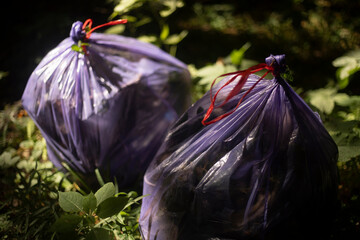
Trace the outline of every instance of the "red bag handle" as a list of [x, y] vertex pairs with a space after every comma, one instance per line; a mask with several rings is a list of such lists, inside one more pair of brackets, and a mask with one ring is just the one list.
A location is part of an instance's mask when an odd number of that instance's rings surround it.
[[[216, 122], [228, 116], [233, 113], [237, 109], [244, 99], [255, 87], [255, 86], [271, 72], [275, 77], [285, 70], [285, 64], [284, 60], [286, 55], [278, 55], [276, 56], [270, 55], [270, 57], [266, 58], [266, 63], [261, 63], [244, 70], [223, 74], [214, 79], [211, 86], [210, 91], [210, 95], [211, 103], [202, 121], [202, 125], [206, 126]], [[223, 106], [232, 98], [240, 92], [244, 85], [250, 75], [262, 70], [267, 70], [265, 74], [260, 78], [256, 82], [252, 87], [248, 89], [238, 102], [235, 108], [230, 111], [215, 118], [207, 122], [207, 120], [211, 115], [212, 111], [216, 108], [219, 108]], [[225, 99], [219, 106], [215, 106], [215, 102], [218, 94], [223, 88], [233, 82], [238, 76], [242, 76], [238, 82]], [[229, 76], [234, 75], [222, 86], [217, 91], [213, 97], [212, 95], [212, 89], [217, 79], [221, 77]]]
[[[127, 23], [127, 19], [122, 19], [108, 22], [97, 26], [93, 28], [92, 27], [92, 19], [87, 19], [84, 23], [82, 27], [82, 29], [86, 31], [85, 39], [89, 39], [91, 34], [97, 29], [101, 28], [102, 27], [114, 25], [120, 24], [124, 24]], [[87, 28], [89, 29], [86, 29]]]

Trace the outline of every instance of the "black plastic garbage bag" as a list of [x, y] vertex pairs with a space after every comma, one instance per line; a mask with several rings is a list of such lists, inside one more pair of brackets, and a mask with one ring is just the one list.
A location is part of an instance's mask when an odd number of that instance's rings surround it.
[[119, 187], [126, 188], [131, 186], [137, 179], [141, 179], [146, 169], [162, 142], [168, 128], [187, 108], [190, 104], [190, 96], [189, 92], [190, 76], [186, 65], [153, 45], [141, 42], [132, 38], [109, 34], [91, 33], [96, 29], [103, 26], [124, 23], [123, 19], [91, 28], [92, 20], [87, 20], [84, 24], [76, 21], [72, 27], [69, 38], [64, 40], [44, 57], [30, 77], [22, 97], [24, 107], [40, 129], [47, 143], [49, 158], [55, 166], [62, 169], [64, 163], [81, 176], [91, 185], [95, 182], [94, 171], [98, 169], [105, 180], [112, 180], [116, 177]]
[[[267, 57], [266, 64], [261, 64], [247, 70], [229, 74], [211, 91], [188, 109], [170, 129], [165, 141], [145, 174], [143, 194], [148, 196], [143, 199], [140, 220], [141, 230], [145, 240], [184, 239], [304, 239], [325, 239], [337, 201], [337, 163], [338, 151], [336, 145], [324, 127], [320, 119], [279, 75], [284, 67], [284, 55]], [[275, 76], [272, 80], [267, 80], [251, 74], [263, 69]]]

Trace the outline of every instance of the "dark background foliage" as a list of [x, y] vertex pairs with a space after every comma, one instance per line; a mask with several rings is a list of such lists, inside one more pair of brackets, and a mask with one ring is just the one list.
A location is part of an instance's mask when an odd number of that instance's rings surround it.
[[72, 0], [50, 1], [42, 0], [24, 1], [10, 1], [1, 6], [1, 23], [2, 27], [1, 32], [0, 71], [8, 72], [7, 76], [0, 80], [0, 106], [20, 99], [28, 78], [42, 58], [52, 49], [65, 38], [69, 36], [69, 33], [72, 23], [77, 20], [82, 20], [91, 17], [96, 22], [105, 22], [107, 18], [112, 11], [113, 6], [105, 1], [97, 0]]
[[[173, 32], [178, 32], [184, 29], [188, 30], [189, 34], [178, 46], [177, 57], [188, 64], [192, 63], [199, 67], [215, 61], [220, 57], [227, 56], [232, 50], [240, 47], [246, 42], [253, 44], [246, 54], [247, 58], [254, 59], [260, 62], [271, 53], [275, 54], [286, 53], [287, 61], [296, 76], [293, 85], [307, 89], [322, 87], [326, 84], [329, 78], [333, 78], [336, 70], [331, 64], [334, 59], [353, 49], [358, 49], [360, 45], [360, 18], [358, 14], [360, 10], [360, 0], [336, 0], [332, 1], [324, 0], [283, 0], [270, 2], [265, 0], [253, 1], [245, 1], [227, 0], [223, 1], [205, 0], [186, 0], [184, 6], [171, 15], [168, 20]], [[94, 25], [101, 24], [107, 21], [112, 12], [117, 0], [82, 0], [74, 1], [68, 0], [56, 1], [35, 0], [31, 1], [10, 1], [1, 7], [1, 34], [0, 71], [7, 73], [6, 77], [0, 78], [0, 103], [1, 107], [20, 98], [28, 77], [44, 55], [53, 48], [61, 41], [68, 36], [72, 23], [77, 20], [85, 21], [88, 17], [94, 19]], [[143, 26], [136, 32], [125, 31], [124, 35], [130, 35], [134, 36], [162, 30], [152, 23]], [[357, 95], [360, 91], [359, 84], [354, 81], [348, 90]]]

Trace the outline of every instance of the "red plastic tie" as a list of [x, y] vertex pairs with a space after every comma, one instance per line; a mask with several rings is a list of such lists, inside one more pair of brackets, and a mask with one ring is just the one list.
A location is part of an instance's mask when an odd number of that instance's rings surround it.
[[[239, 71], [223, 74], [214, 79], [211, 86], [210, 91], [210, 95], [211, 103], [202, 121], [203, 126], [209, 125], [218, 121], [228, 116], [233, 113], [237, 109], [244, 99], [255, 87], [261, 80], [265, 78], [267, 74], [271, 72], [274, 76], [274, 68], [271, 63], [270, 66], [264, 63], [262, 63], [251, 67], [245, 70]], [[234, 109], [213, 119], [209, 121], [206, 121], [210, 116], [212, 112], [215, 108], [219, 108], [223, 106], [232, 98], [240, 92], [244, 85], [250, 75], [260, 71], [266, 69], [267, 71], [263, 76], [254, 83], [252, 87], [248, 89], [244, 95], [241, 98]], [[221, 90], [235, 80], [238, 76], [242, 76], [238, 82], [225, 99], [219, 106], [215, 106], [215, 102], [218, 95]], [[217, 91], [213, 97], [212, 95], [212, 89], [217, 79], [221, 77], [229, 76], [234, 75], [222, 86]]]
[[[92, 19], [87, 19], [84, 23], [82, 27], [82, 29], [86, 31], [86, 34], [85, 39], [89, 39], [93, 31], [102, 27], [114, 25], [123, 24], [127, 23], [127, 19], [122, 19], [108, 22], [97, 26], [93, 28], [92, 27]], [[86, 29], [87, 28], [89, 29]]]

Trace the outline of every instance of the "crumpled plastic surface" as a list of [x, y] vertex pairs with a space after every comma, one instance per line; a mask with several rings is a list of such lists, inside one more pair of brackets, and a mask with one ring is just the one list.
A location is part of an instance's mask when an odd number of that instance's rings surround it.
[[[331, 227], [329, 223], [335, 212], [338, 176], [336, 163], [338, 156], [337, 146], [324, 127], [320, 119], [281, 77], [270, 80], [263, 80], [251, 91], [233, 114], [211, 125], [203, 126], [201, 121], [210, 103], [209, 93], [189, 108], [170, 129], [165, 141], [145, 174], [143, 194], [147, 196], [143, 200], [140, 219], [141, 231], [145, 240], [187, 239], [305, 239], [317, 236], [321, 239], [325, 239], [323, 234]], [[241, 97], [260, 77], [251, 74], [242, 91], [222, 107], [214, 110], [212, 119], [234, 108]], [[218, 103], [222, 102], [235, 85], [230, 83], [218, 97]], [[214, 87], [213, 93], [231, 77], [225, 78]]]
[[47, 54], [36, 68], [30, 77], [22, 97], [22, 102], [24, 107], [40, 129], [47, 143], [49, 158], [57, 168], [63, 169], [62, 162], [66, 163], [72, 170], [86, 178], [90, 186], [95, 179], [94, 172], [97, 167], [104, 179], [112, 180], [115, 175], [119, 187], [128, 187], [143, 176], [146, 169], [162, 142], [168, 128], [187, 108], [191, 103], [189, 91], [190, 77], [186, 65], [153, 45], [141, 42], [135, 39], [116, 35], [93, 33], [85, 44], [86, 54], [72, 50], [72, 46], [81, 38], [81, 22], [75, 22], [71, 31], [71, 37], [64, 40], [54, 49]]

